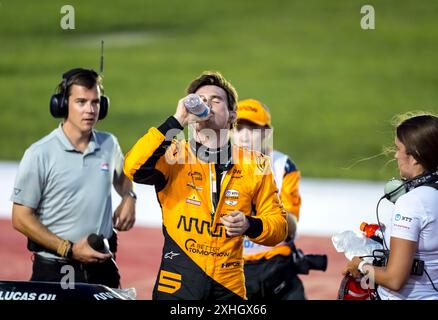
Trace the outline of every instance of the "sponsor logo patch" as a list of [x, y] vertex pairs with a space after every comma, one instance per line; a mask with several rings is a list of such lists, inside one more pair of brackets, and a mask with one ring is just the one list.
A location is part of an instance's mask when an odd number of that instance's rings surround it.
[[228, 252], [222, 252], [220, 251], [220, 247], [214, 247], [204, 244], [199, 243], [194, 239], [187, 239], [185, 243], [185, 248], [189, 253], [207, 256], [222, 257], [227, 257], [231, 254]]
[[187, 203], [199, 206], [201, 205], [201, 201], [200, 200], [197, 196], [196, 194], [193, 194], [186, 199], [186, 203]]
[[104, 162], [100, 164], [100, 170], [104, 172], [108, 172], [109, 171], [109, 167], [108, 163]]
[[243, 178], [242, 177], [242, 170], [238, 169], [233, 169], [232, 174], [232, 178], [237, 179]]
[[224, 231], [224, 227], [222, 223], [217, 223], [212, 226], [210, 221], [205, 220], [201, 220], [195, 217], [188, 217], [181, 215], [177, 225], [177, 229], [181, 229], [187, 232], [193, 232], [199, 234], [207, 234], [213, 237], [220, 238], [224, 236], [228, 238], [229, 236]]
[[238, 267], [239, 267], [241, 263], [238, 261], [233, 261], [235, 262], [231, 262], [223, 263], [221, 267], [223, 268]]
[[225, 200], [225, 203], [228, 205], [233, 206], [237, 204], [239, 202], [236, 200]]
[[173, 257], [180, 255], [180, 253], [175, 253], [172, 251], [168, 252], [167, 252], [164, 257], [164, 259], [168, 259], [173, 260]]
[[188, 174], [188, 176], [192, 177], [195, 181], [202, 181], [202, 174], [200, 172], [194, 171], [190, 171]]
[[225, 193], [225, 197], [230, 198], [236, 198], [236, 200], [239, 196], [239, 191], [230, 189], [231, 190], [226, 190]]
[[186, 186], [196, 190], [202, 191], [203, 189], [203, 187], [196, 186], [196, 185], [190, 182], [186, 184]]
[[257, 156], [256, 158], [257, 168], [262, 172], [264, 172], [266, 167], [266, 158], [265, 158], [262, 156]]
[[395, 221], [404, 221], [409, 223], [412, 222], [412, 218], [405, 216], [404, 216], [400, 214], [396, 214], [395, 217]]
[[394, 227], [398, 227], [398, 228], [410, 230], [410, 227], [403, 225], [398, 224], [394, 224]]

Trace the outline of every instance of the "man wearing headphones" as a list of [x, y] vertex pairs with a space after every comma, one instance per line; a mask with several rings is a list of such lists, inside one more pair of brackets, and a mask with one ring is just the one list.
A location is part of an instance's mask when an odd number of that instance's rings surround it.
[[[246, 298], [242, 256], [243, 236], [247, 236], [257, 243], [274, 246], [285, 238], [287, 227], [284, 210], [281, 205], [270, 167], [268, 158], [259, 153], [244, 150], [230, 144], [229, 131], [236, 118], [237, 91], [219, 72], [205, 72], [191, 82], [186, 94], [196, 94], [210, 107], [208, 116], [200, 117], [188, 113], [184, 104], [185, 98], [179, 101], [175, 114], [157, 128], [153, 127], [135, 144], [126, 156], [124, 168], [125, 174], [138, 183], [155, 185], [157, 196], [162, 208], [164, 243], [162, 260], [153, 295], [153, 299], [228, 300], [241, 300]], [[194, 134], [192, 139], [177, 141], [172, 139], [189, 124]], [[251, 212], [257, 213], [251, 217]]]
[[[102, 87], [100, 76], [93, 70], [77, 68], [66, 72], [58, 88], [58, 94], [53, 95], [50, 104], [51, 114], [55, 117], [64, 117], [63, 122], [51, 133], [33, 144], [26, 150], [19, 167], [11, 199], [13, 203], [12, 220], [14, 228], [28, 237], [28, 249], [34, 253], [32, 281], [61, 282], [70, 270], [66, 265], [73, 267], [75, 282], [97, 283], [116, 288], [120, 286], [120, 276], [112, 254], [116, 252], [117, 240], [114, 228], [121, 231], [129, 230], [135, 223], [135, 195], [132, 190], [132, 183], [124, 174], [122, 169], [124, 158], [117, 140], [112, 134], [94, 130], [98, 120], [107, 116], [109, 100], [106, 96], [101, 95]], [[98, 252], [89, 245], [87, 238], [92, 233], [102, 235], [109, 240], [110, 252]], [[111, 188], [112, 184], [123, 199], [113, 215], [111, 201]]]

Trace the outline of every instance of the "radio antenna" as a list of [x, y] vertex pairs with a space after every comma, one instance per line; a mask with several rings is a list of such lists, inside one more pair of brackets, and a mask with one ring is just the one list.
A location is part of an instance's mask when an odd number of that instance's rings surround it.
[[101, 40], [101, 49], [100, 66], [100, 75], [103, 76], [104, 68], [104, 40]]

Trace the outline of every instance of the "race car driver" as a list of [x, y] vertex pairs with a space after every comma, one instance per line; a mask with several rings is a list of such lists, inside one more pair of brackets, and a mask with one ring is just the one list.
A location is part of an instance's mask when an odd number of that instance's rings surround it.
[[[126, 155], [124, 173], [137, 183], [154, 185], [162, 209], [164, 242], [161, 264], [153, 294], [153, 299], [228, 300], [246, 299], [242, 252], [244, 235], [256, 243], [273, 246], [285, 239], [287, 230], [285, 212], [278, 197], [277, 188], [270, 168], [269, 159], [260, 153], [244, 150], [230, 144], [229, 131], [236, 118], [237, 91], [219, 72], [205, 72], [189, 84], [187, 94], [196, 93], [209, 106], [210, 112], [207, 117], [201, 118], [189, 113], [184, 106], [184, 98], [178, 102], [176, 112], [157, 128], [153, 127], [138, 141]], [[194, 133], [192, 139], [178, 141], [173, 138], [189, 124]]]

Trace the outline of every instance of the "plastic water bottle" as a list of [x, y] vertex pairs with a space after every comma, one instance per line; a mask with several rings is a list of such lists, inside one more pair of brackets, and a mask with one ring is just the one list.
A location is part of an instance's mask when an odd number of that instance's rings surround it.
[[[335, 248], [338, 252], [344, 252], [347, 259], [351, 260], [355, 256], [361, 256], [372, 255], [375, 250], [379, 249], [383, 249], [382, 244], [371, 239], [366, 237], [363, 233], [357, 233], [353, 231], [344, 231], [344, 232], [336, 234], [332, 236], [332, 241]], [[372, 262], [373, 258], [364, 258]]]
[[202, 118], [208, 116], [209, 112], [210, 114], [210, 109], [207, 104], [203, 102], [201, 98], [196, 94], [189, 94], [184, 100], [184, 105], [188, 111], [189, 112], [197, 116]]

